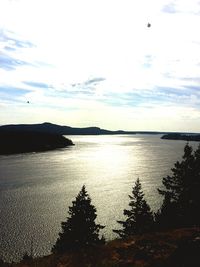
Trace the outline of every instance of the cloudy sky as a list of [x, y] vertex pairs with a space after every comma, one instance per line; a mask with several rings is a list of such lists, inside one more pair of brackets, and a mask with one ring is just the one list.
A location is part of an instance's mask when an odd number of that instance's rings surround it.
[[[79, 127], [90, 126], [97, 126], [108, 129], [178, 131], [200, 132], [200, 1], [193, 0], [139, 0], [6, 0], [0, 0], [0, 124], [21, 123], [33, 123], [48, 122]], [[147, 23], [151, 23], [151, 27], [147, 27]]]

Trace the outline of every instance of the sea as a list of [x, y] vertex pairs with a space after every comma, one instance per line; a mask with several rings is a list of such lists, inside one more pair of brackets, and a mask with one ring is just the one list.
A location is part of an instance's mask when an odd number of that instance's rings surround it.
[[[129, 198], [136, 179], [140, 179], [145, 198], [154, 212], [161, 207], [162, 198], [158, 193], [157, 189], [162, 187], [162, 178], [171, 174], [171, 169], [177, 160], [181, 160], [186, 142], [161, 139], [161, 135], [137, 134], [133, 135], [110, 135], [88, 136], [65, 136], [72, 140], [75, 145], [62, 149], [39, 153], [28, 153], [5, 156], [0, 156], [0, 257], [9, 262], [14, 261], [19, 261], [26, 252], [36, 257], [50, 254], [52, 247], [55, 243], [61, 230], [61, 222], [66, 220], [69, 208], [84, 184], [93, 204], [97, 210], [97, 217], [96, 222], [106, 226], [101, 233], [108, 240], [116, 239], [116, 234], [111, 230], [121, 228], [117, 221], [124, 219], [123, 210], [128, 208]], [[198, 142], [190, 142], [194, 148], [198, 147]]]

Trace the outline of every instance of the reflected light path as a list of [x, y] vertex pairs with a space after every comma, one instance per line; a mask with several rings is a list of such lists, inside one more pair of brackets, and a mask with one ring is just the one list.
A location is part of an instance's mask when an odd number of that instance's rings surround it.
[[67, 136], [74, 141], [75, 146], [59, 150], [37, 153], [22, 154], [7, 156], [0, 156], [0, 167], [1, 171], [0, 178], [0, 251], [7, 260], [19, 259], [30, 246], [30, 240], [33, 239], [34, 247], [34, 254], [38, 256], [50, 253], [51, 248], [58, 236], [61, 221], [66, 220], [68, 208], [84, 184], [97, 210], [97, 221], [106, 226], [103, 233], [108, 240], [117, 236], [111, 231], [118, 228], [117, 220], [123, 219], [123, 210], [128, 207], [129, 198], [134, 182], [139, 176], [146, 198], [153, 210], [159, 209], [161, 200], [156, 188], [161, 186], [162, 178], [170, 173], [171, 168], [176, 160], [181, 158], [185, 141], [177, 141], [161, 140], [159, 135], [117, 135], [109, 136]]

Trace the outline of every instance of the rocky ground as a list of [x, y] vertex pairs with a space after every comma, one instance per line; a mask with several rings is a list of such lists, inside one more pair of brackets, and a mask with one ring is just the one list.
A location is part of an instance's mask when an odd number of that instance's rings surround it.
[[19, 263], [8, 264], [0, 263], [0, 267], [77, 267], [200, 267], [200, 228], [186, 228], [184, 229], [177, 229], [164, 232], [158, 232], [131, 237], [127, 240], [116, 240], [109, 242], [103, 247], [94, 249], [78, 251], [75, 253], [69, 253], [62, 255], [53, 255], [45, 256], [41, 258], [33, 259], [26, 258]]

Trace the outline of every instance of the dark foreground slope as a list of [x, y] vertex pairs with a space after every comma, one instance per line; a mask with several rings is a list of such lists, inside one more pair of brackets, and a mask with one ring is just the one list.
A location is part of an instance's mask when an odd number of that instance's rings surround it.
[[58, 148], [63, 148], [67, 146], [73, 145], [72, 141], [62, 136], [57, 134], [28, 131], [20, 131], [4, 130], [0, 130], [0, 154], [12, 154], [17, 153], [34, 152], [38, 152], [50, 150]]
[[104, 246], [94, 249], [78, 251], [75, 253], [68, 253], [61, 255], [51, 255], [36, 259], [26, 259], [17, 264], [3, 265], [1, 266], [18, 267], [96, 267], [200, 267], [200, 228], [188, 228], [186, 229], [177, 229], [164, 232], [159, 232], [137, 236], [135, 236], [127, 240], [115, 240], [110, 242]]

